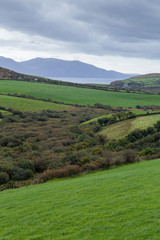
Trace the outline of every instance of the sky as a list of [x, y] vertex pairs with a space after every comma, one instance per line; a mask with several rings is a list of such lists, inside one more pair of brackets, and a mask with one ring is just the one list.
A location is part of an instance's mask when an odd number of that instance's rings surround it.
[[68, 60], [79, 60], [109, 70], [114, 70], [125, 73], [138, 73], [142, 74], [154, 72], [160, 72], [160, 0], [78, 0], [0, 0], [0, 55], [6, 57], [12, 58], [17, 61], [27, 60], [33, 58], [39, 57], [50, 58], [56, 58]]

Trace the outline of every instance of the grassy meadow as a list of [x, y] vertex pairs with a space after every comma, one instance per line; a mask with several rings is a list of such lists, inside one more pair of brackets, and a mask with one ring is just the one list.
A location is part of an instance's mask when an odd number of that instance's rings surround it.
[[50, 110], [63, 110], [71, 108], [70, 106], [59, 104], [52, 103], [50, 102], [46, 102], [38, 100], [34, 100], [30, 99], [16, 97], [1, 95], [0, 96], [0, 106], [3, 107], [8, 108], [12, 108], [16, 110], [23, 111], [39, 111], [47, 109]]
[[101, 134], [106, 135], [110, 139], [116, 139], [124, 137], [130, 133], [134, 130], [139, 129], [145, 129], [148, 127], [152, 127], [156, 122], [160, 120], [160, 114], [156, 114], [158, 115], [153, 115], [138, 117], [131, 119], [126, 120], [119, 122], [113, 124], [103, 128], [104, 129], [100, 131]]
[[47, 182], [48, 183], [12, 190], [7, 190], [0, 193], [0, 224], [1, 240], [29, 240], [33, 239], [40, 240], [72, 240], [107, 240], [155, 240], [160, 239], [160, 211], [159, 207], [160, 203], [159, 176], [160, 160], [154, 160], [152, 161], [146, 161], [117, 168], [107, 171], [102, 171], [74, 178]]
[[136, 105], [160, 105], [160, 96], [158, 95], [141, 94], [129, 93], [113, 92], [107, 91], [97, 90], [82, 88], [71, 87], [67, 86], [55, 85], [40, 83], [28, 82], [8, 80], [0, 80], [0, 93], [5, 93], [15, 94], [13, 93], [29, 95], [33, 96], [37, 98], [43, 98], [47, 99], [49, 98], [56, 101], [61, 102], [67, 103], [85, 105], [89, 105], [87, 104], [93, 105], [97, 103], [114, 106], [129, 107], [135, 108]]

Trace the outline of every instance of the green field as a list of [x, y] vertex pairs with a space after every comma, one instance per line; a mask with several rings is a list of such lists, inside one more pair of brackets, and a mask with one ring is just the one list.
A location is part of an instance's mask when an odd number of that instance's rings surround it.
[[138, 129], [145, 129], [148, 127], [152, 126], [158, 121], [160, 121], [160, 114], [156, 114], [158, 115], [152, 115], [148, 116], [138, 117], [132, 119], [126, 120], [119, 122], [115, 123], [104, 128], [100, 133], [107, 136], [110, 139], [116, 139], [124, 137], [133, 131], [133, 130]]
[[7, 190], [0, 193], [0, 224], [1, 240], [29, 240], [33, 239], [40, 240], [96, 240], [160, 240], [160, 195], [159, 178], [160, 160], [152, 160], [121, 167], [107, 171], [103, 171], [75, 178], [50, 182], [43, 184], [12, 190]]
[[144, 78], [136, 78], [136, 77], [132, 79], [123, 80], [123, 82], [128, 83], [134, 82], [137, 83], [142, 83], [146, 85], [144, 86], [157, 86], [157, 83], [159, 79], [158, 77], [156, 78], [146, 78], [148, 77]]
[[1, 95], [0, 96], [0, 105], [1, 107], [12, 108], [16, 110], [23, 111], [38, 111], [47, 109], [50, 110], [64, 110], [70, 108], [72, 107], [60, 104], [57, 104], [49, 102], [47, 102], [36, 100], [29, 99], [16, 97]]
[[158, 95], [136, 94], [132, 93], [128, 93], [114, 92], [97, 90], [82, 88], [71, 87], [67, 86], [55, 85], [40, 83], [28, 82], [18, 81], [0, 80], [0, 93], [6, 93], [15, 94], [13, 93], [29, 95], [33, 96], [37, 98], [43, 98], [47, 99], [49, 98], [56, 101], [61, 102], [67, 103], [87, 105], [87, 104], [94, 105], [95, 103], [99, 103], [113, 106], [130, 107], [135, 108], [136, 105], [160, 105], [160, 96]]

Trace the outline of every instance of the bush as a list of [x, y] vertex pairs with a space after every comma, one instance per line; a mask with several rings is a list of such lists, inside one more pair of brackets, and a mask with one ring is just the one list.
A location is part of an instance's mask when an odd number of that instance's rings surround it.
[[34, 175], [33, 171], [30, 169], [28, 169], [24, 172], [26, 173], [26, 177], [27, 179], [33, 177]]
[[42, 183], [55, 178], [60, 178], [69, 177], [73, 175], [75, 175], [81, 172], [82, 170], [82, 168], [80, 166], [76, 165], [69, 165], [62, 169], [52, 170], [47, 170], [42, 173], [39, 177], [38, 179], [38, 183]]
[[19, 161], [18, 161], [17, 165], [21, 168], [25, 169], [25, 170], [29, 169], [33, 171], [34, 171], [34, 167], [33, 163], [29, 160], [24, 159]]
[[129, 164], [127, 163], [132, 163], [140, 161], [139, 160], [139, 158], [137, 156], [135, 151], [130, 149], [126, 150], [124, 150], [122, 154], [123, 154], [124, 163]]
[[3, 184], [8, 182], [10, 178], [9, 179], [9, 175], [5, 172], [0, 172], [0, 184]]
[[5, 172], [9, 174], [10, 175], [14, 167], [13, 163], [8, 161], [1, 161], [0, 164], [0, 172]]
[[26, 180], [27, 179], [27, 175], [25, 170], [24, 169], [17, 166], [15, 167], [14, 168], [11, 175], [11, 180], [18, 180], [16, 181]]

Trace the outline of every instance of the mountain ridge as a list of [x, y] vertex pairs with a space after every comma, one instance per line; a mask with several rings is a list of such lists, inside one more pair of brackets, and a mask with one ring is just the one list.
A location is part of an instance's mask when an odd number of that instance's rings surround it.
[[76, 60], [64, 60], [53, 58], [36, 58], [24, 61], [18, 62], [10, 58], [7, 58], [0, 56], [0, 67], [6, 68], [15, 71], [19, 73], [38, 76], [42, 77], [53, 78], [57, 77], [84, 78], [117, 78], [117, 81], [119, 78], [124, 79], [134, 76], [133, 75], [125, 74], [111, 70], [106, 70], [102, 68], [97, 67], [93, 65]]

